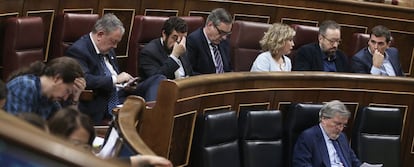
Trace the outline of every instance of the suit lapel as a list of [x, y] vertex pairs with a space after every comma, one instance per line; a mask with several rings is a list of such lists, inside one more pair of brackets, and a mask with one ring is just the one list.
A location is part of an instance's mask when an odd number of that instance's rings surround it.
[[212, 60], [213, 55], [211, 53], [210, 45], [207, 40], [206, 38], [208, 38], [204, 35], [203, 30], [201, 27], [200, 32], [200, 36], [203, 38], [201, 46], [202, 47], [202, 51], [204, 51], [204, 55], [207, 55], [207, 58], [210, 65], [208, 66], [213, 67], [214, 72], [215, 74], [215, 67], [213, 59]]
[[323, 62], [324, 53], [322, 51], [318, 43], [315, 43], [314, 48], [316, 49], [317, 53], [318, 53], [320, 54], [314, 56], [318, 56], [320, 57], [314, 60], [318, 60], [314, 63], [316, 63], [316, 67], [319, 67], [319, 70], [324, 71], [324, 67], [322, 62]]
[[342, 152], [342, 153], [344, 156], [345, 160], [347, 164], [347, 166], [350, 166], [351, 162], [349, 161], [351, 160], [349, 152], [347, 148], [348, 148], [345, 136], [343, 136], [342, 133], [339, 137], [338, 142], [341, 148]]
[[[315, 129], [317, 131], [316, 140], [319, 144], [320, 143], [319, 150], [320, 156], [322, 158], [323, 162], [324, 165], [328, 167], [331, 166], [328, 151], [326, 145], [326, 143], [322, 133], [322, 130], [318, 124]], [[323, 141], [321, 144], [319, 141]]]
[[116, 52], [112, 49], [108, 54], [108, 60], [117, 74], [119, 74], [119, 70], [117, 64], [115, 53]]

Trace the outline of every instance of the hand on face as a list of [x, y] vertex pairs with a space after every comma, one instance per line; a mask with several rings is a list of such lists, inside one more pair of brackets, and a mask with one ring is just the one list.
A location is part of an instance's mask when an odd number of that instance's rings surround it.
[[174, 42], [174, 44], [172, 52], [172, 55], [176, 56], [177, 58], [182, 55], [186, 52], [186, 38], [184, 35], [179, 42], [178, 40], [175, 44]]
[[377, 49], [376, 49], [373, 54], [373, 66], [377, 67], [375, 68], [380, 68], [382, 66], [384, 58], [384, 55]]
[[86, 86], [86, 80], [84, 78], [80, 77], [78, 79], [77, 77], [74, 81], [72, 93], [73, 93], [73, 99], [74, 101], [78, 101], [79, 97], [83, 90], [85, 90]]

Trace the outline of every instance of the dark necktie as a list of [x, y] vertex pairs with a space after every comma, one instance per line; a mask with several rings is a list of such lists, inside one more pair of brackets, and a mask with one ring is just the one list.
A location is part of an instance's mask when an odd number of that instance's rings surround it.
[[[107, 111], [111, 116], [112, 114], [112, 110], [117, 106], [119, 102], [118, 98], [118, 94], [116, 88], [117, 87], [113, 87], [113, 89], [108, 100]], [[109, 58], [108, 55], [102, 55], [101, 57], [101, 61], [102, 67], [105, 71], [104, 70], [105, 76], [113, 77], [110, 71], [106, 65], [104, 57], [106, 57], [109, 62]]]
[[344, 155], [340, 146], [339, 147], [339, 142], [337, 140], [333, 140], [331, 139], [332, 142], [334, 147], [335, 147], [336, 152], [342, 163], [344, 167], [349, 167], [345, 159]]
[[224, 72], [223, 67], [223, 65], [222, 58], [218, 49], [217, 45], [215, 45], [211, 43], [209, 44], [213, 47], [214, 57], [216, 64], [216, 73], [222, 73]]

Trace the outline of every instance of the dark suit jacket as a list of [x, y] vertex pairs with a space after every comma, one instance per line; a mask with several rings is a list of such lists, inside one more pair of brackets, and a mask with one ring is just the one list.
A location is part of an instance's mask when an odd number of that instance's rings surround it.
[[[186, 42], [188, 56], [192, 66], [195, 74], [203, 74], [216, 73], [216, 71], [214, 63], [207, 40], [203, 32], [203, 28], [199, 28], [190, 34], [187, 39], [187, 44]], [[230, 51], [229, 53], [230, 48], [228, 39], [221, 42], [218, 46], [220, 53], [222, 57], [223, 64], [223, 68], [224, 72], [228, 72], [232, 71], [230, 60]]]
[[[180, 67], [173, 59], [169, 57], [169, 54], [165, 51], [164, 47], [161, 43], [160, 37], [153, 40], [146, 45], [145, 46], [140, 53], [139, 60], [139, 74], [141, 78], [145, 80], [147, 78], [156, 74], [161, 74], [165, 76], [169, 79], [175, 79], [174, 72]], [[190, 76], [194, 74], [190, 63], [186, 54], [184, 54], [179, 58], [183, 66], [186, 76]]]
[[[83, 101], [79, 103], [79, 109], [88, 115], [97, 123], [96, 121], [100, 122], [103, 118], [107, 110], [107, 106], [110, 95], [113, 90], [114, 86], [111, 76], [105, 76], [105, 70], [101, 64], [101, 57], [96, 52], [90, 37], [89, 34], [83, 36], [70, 47], [68, 49], [65, 54], [70, 57], [75, 58], [80, 64], [85, 74], [86, 85], [86, 89], [93, 90], [94, 94], [94, 99], [91, 101]], [[112, 49], [109, 54], [109, 61], [112, 65], [115, 71], [119, 73], [115, 52]]]
[[[321, 129], [318, 124], [306, 130], [299, 136], [297, 141], [294, 147], [293, 156], [293, 163], [292, 163], [294, 167], [329, 167], [331, 166], [329, 158], [328, 152], [324, 138]], [[344, 156], [347, 162], [347, 164], [353, 167], [360, 167], [361, 163], [356, 156], [353, 151], [350, 147], [347, 141], [345, 134], [341, 133], [338, 139], [339, 144], [343, 151]]]
[[[358, 52], [352, 57], [352, 68], [353, 72], [358, 73], [370, 74], [371, 73], [372, 61], [372, 56], [367, 47], [363, 48], [365, 49], [362, 49]], [[385, 50], [385, 51], [389, 57], [389, 60], [392, 65], [395, 72], [396, 76], [404, 76], [403, 70], [402, 70], [399, 58], [398, 50], [395, 48], [391, 47]]]
[[[312, 43], [303, 46], [299, 48], [294, 58], [293, 67], [292, 66], [292, 71], [324, 71], [323, 62], [323, 54], [319, 45], [319, 43]], [[337, 50], [335, 54], [336, 56], [335, 63], [337, 72], [350, 72], [349, 62], [347, 57], [345, 56], [343, 52]]]

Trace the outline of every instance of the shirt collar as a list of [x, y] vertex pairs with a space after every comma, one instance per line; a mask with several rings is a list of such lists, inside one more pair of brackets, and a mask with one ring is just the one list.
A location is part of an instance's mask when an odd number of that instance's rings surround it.
[[[205, 28], [202, 29], [205, 39], [206, 37], [207, 42], [209, 45], [210, 47], [211, 45], [212, 44], [207, 35], [204, 29]], [[215, 45], [214, 43], [213, 45]]]
[[89, 35], [95, 50], [98, 55], [100, 54], [100, 52], [95, 43], [93, 39], [94, 39], [91, 31], [89, 34]]
[[325, 141], [329, 141], [330, 139], [322, 126], [320, 122], [319, 126], [321, 130]]

